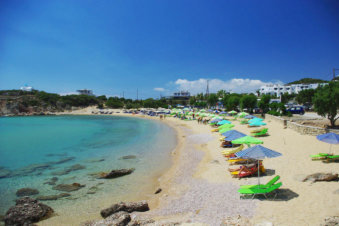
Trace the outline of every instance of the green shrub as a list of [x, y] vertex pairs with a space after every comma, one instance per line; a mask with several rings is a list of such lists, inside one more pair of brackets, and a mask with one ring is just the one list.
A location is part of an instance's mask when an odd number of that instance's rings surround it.
[[280, 113], [276, 111], [272, 110], [271, 110], [266, 113], [272, 115], [276, 116], [280, 116]]

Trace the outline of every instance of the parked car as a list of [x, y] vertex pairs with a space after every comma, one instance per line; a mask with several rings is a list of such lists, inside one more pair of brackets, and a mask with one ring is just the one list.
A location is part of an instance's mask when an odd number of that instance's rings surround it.
[[293, 107], [287, 108], [286, 110], [287, 112], [291, 112], [293, 114], [298, 114], [303, 115], [305, 112], [304, 108], [301, 106], [295, 106]]

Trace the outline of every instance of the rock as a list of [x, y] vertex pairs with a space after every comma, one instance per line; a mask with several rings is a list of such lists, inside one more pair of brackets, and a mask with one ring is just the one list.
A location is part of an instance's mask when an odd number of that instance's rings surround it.
[[5, 178], [10, 176], [11, 172], [10, 170], [4, 168], [0, 168], [0, 178]]
[[113, 170], [111, 172], [107, 173], [101, 173], [99, 176], [100, 179], [111, 179], [127, 175], [133, 173], [135, 169], [133, 168], [129, 169], [125, 169]]
[[123, 156], [118, 159], [120, 160], [124, 160], [131, 159], [135, 159], [138, 157], [134, 155], [125, 155], [127, 156]]
[[51, 188], [54, 190], [56, 190], [68, 192], [76, 191], [86, 186], [84, 185], [82, 185], [78, 183], [74, 183], [72, 184], [60, 184], [53, 187]]
[[86, 162], [88, 162], [93, 163], [105, 161], [105, 159], [104, 158], [101, 158], [97, 159], [91, 159]]
[[331, 181], [338, 180], [338, 174], [326, 173], [314, 173], [316, 174], [312, 174], [306, 177], [303, 181], [303, 182], [308, 181], [314, 182], [319, 181]]
[[34, 195], [39, 194], [39, 191], [37, 189], [27, 188], [22, 188], [18, 190], [17, 189], [16, 195], [19, 197], [26, 196], [30, 196]]
[[65, 170], [53, 172], [50, 174], [55, 175], [59, 175], [57, 176], [65, 175], [73, 171], [81, 170], [86, 168], [85, 166], [78, 164], [74, 164], [76, 165], [73, 165], [69, 167], [64, 169]]
[[160, 188], [158, 188], [154, 194], [157, 194], [161, 192], [163, 190]]
[[56, 200], [60, 198], [72, 196], [70, 194], [66, 193], [60, 193], [62, 194], [55, 195], [39, 196], [38, 195], [37, 200], [44, 201]]
[[[140, 226], [153, 224], [156, 222], [152, 219], [148, 219], [144, 220], [133, 220], [128, 223], [127, 226]], [[163, 225], [165, 224], [160, 224]]]
[[130, 216], [127, 212], [121, 211], [116, 213], [115, 213], [103, 220], [97, 221], [90, 221], [83, 224], [80, 225], [82, 226], [126, 226], [131, 221], [131, 217]]
[[325, 221], [323, 225], [322, 223], [321, 226], [338, 226], [339, 224], [339, 216], [330, 216], [332, 217], [327, 217], [323, 220]]
[[16, 205], [10, 208], [6, 213], [5, 218], [4, 216], [5, 225], [31, 225], [31, 224], [47, 218], [51, 216], [53, 212], [54, 212], [52, 208], [46, 205], [41, 203], [38, 201], [29, 197], [24, 197], [17, 200], [16, 201]]
[[142, 201], [138, 202], [126, 202], [128, 203], [122, 202], [115, 204], [108, 208], [101, 211], [100, 213], [103, 218], [106, 218], [111, 215], [118, 212], [123, 211], [128, 212], [130, 213], [135, 211], [142, 212], [148, 211], [149, 209], [148, 203], [145, 201]]

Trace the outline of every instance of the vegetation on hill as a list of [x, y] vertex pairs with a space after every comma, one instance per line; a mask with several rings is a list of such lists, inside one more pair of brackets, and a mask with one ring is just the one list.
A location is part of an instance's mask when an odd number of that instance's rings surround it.
[[302, 79], [288, 83], [287, 85], [298, 84], [307, 84], [322, 83], [327, 83], [328, 81], [320, 79], [308, 78], [302, 78]]

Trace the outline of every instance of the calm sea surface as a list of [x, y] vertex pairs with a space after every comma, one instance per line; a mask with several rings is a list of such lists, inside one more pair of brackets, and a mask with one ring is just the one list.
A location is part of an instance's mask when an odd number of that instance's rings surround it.
[[[0, 179], [0, 214], [4, 214], [9, 207], [13, 205], [17, 197], [15, 193], [18, 189], [26, 187], [38, 189], [40, 193], [32, 197], [43, 195], [55, 195], [64, 193], [53, 189], [53, 185], [45, 183], [55, 176], [57, 179], [56, 184], [64, 184], [79, 183], [87, 186], [77, 191], [69, 192], [71, 196], [52, 201], [44, 201], [57, 210], [67, 210], [71, 211], [75, 208], [83, 208], [87, 211], [97, 211], [100, 206], [99, 202], [106, 199], [118, 200], [129, 195], [143, 195], [154, 183], [154, 179], [170, 167], [170, 152], [176, 147], [176, 138], [174, 130], [160, 122], [144, 119], [113, 116], [42, 116], [40, 117], [8, 117], [0, 118], [0, 175], [4, 177]], [[105, 172], [121, 168], [137, 168], [133, 174], [119, 178], [109, 180], [97, 179], [90, 174], [104, 171]], [[85, 203], [87, 207], [75, 205], [74, 202]], [[131, 154], [132, 157], [125, 159], [120, 158]]]

